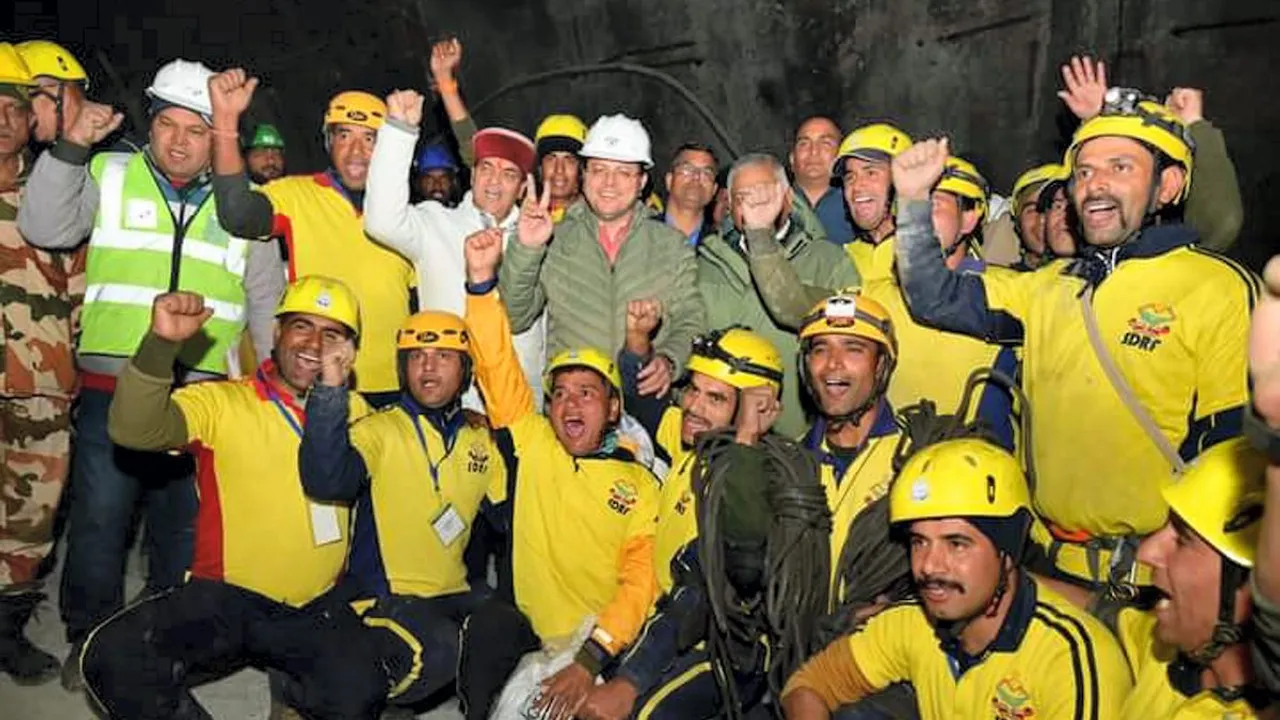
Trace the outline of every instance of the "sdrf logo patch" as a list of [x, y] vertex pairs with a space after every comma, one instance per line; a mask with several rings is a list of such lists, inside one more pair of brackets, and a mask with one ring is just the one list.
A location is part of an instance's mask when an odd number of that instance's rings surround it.
[[1030, 704], [1029, 694], [1016, 675], [1001, 680], [996, 686], [995, 693], [991, 700], [995, 720], [1027, 720], [1036, 717], [1036, 712]]
[[1144, 304], [1138, 309], [1136, 317], [1128, 319], [1129, 330], [1122, 335], [1121, 342], [1123, 346], [1133, 347], [1150, 353], [1161, 345], [1164, 340], [1172, 330], [1172, 324], [1178, 319], [1171, 306], [1159, 303]]
[[638, 492], [634, 485], [624, 480], [616, 480], [611, 489], [607, 505], [618, 514], [625, 516], [632, 510], [638, 499]]

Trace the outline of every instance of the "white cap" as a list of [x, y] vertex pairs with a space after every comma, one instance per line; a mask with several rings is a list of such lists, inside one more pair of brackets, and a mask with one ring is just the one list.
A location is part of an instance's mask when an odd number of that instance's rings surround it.
[[583, 146], [578, 154], [582, 157], [616, 161], [641, 163], [647, 170], [653, 166], [651, 155], [651, 144], [649, 135], [642, 124], [637, 120], [621, 114], [599, 117], [588, 131]]
[[190, 110], [209, 120], [212, 115], [212, 107], [208, 87], [209, 80], [214, 74], [211, 69], [199, 62], [176, 59], [159, 68], [151, 85], [145, 92], [147, 96]]

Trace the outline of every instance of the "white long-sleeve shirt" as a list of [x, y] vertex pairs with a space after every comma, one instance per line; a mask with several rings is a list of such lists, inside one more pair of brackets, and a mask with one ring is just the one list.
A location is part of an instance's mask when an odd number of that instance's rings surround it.
[[[410, 205], [409, 173], [418, 133], [393, 120], [386, 123], [379, 130], [369, 170], [364, 203], [364, 228], [369, 237], [400, 254], [413, 263], [418, 277], [419, 309], [451, 312], [460, 316], [464, 315], [466, 271], [463, 242], [469, 234], [498, 225], [507, 231], [506, 243], [513, 242], [519, 207], [514, 208], [499, 222], [475, 206], [471, 192], [467, 193], [457, 207], [451, 209], [433, 200]], [[540, 410], [543, 395], [541, 378], [545, 360], [545, 316], [527, 330], [514, 336], [513, 344]], [[483, 405], [474, 386], [463, 398], [464, 407], [483, 412]]]

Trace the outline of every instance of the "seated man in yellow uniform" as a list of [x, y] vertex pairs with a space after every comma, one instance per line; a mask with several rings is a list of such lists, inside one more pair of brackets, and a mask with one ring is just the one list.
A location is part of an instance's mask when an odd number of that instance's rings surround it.
[[1132, 683], [1118, 643], [1102, 624], [1035, 581], [1019, 565], [1032, 517], [1026, 480], [1016, 458], [985, 440], [968, 438], [942, 441], [917, 452], [902, 469], [890, 492], [890, 520], [905, 537], [920, 601], [894, 605], [869, 620], [806, 663], [788, 682], [781, 699], [787, 719], [827, 718], [835, 709], [898, 682], [912, 682], [922, 720], [985, 720], [991, 717], [1060, 720], [1116, 718]]
[[655, 542], [655, 566], [661, 594], [672, 591], [671, 562], [680, 550], [696, 536], [697, 527], [691, 478], [695, 445], [701, 435], [734, 427], [740, 407], [746, 402], [761, 401], [776, 407], [784, 370], [778, 351], [765, 337], [747, 328], [733, 327], [696, 337], [687, 367], [686, 380], [676, 403], [667, 394], [661, 397], [641, 396], [638, 375], [653, 353], [651, 337], [661, 319], [661, 304], [655, 300], [630, 301], [627, 318], [627, 340], [618, 362], [623, 382], [625, 405], [650, 436], [658, 456], [671, 468], [662, 482]]
[[1251, 448], [1243, 438], [1230, 440], [1206, 450], [1183, 475], [1164, 488], [1163, 494], [1170, 507], [1169, 521], [1141, 544], [1137, 558], [1153, 568], [1153, 584], [1161, 597], [1152, 611], [1123, 608], [1116, 618], [1116, 628], [1136, 680], [1121, 717], [1125, 720], [1276, 717], [1268, 696], [1256, 680], [1250, 657], [1249, 626], [1251, 613], [1250, 582], [1262, 522], [1266, 457]]
[[481, 602], [483, 588], [470, 588], [463, 556], [483, 501], [500, 501], [505, 490], [505, 471], [484, 416], [462, 409], [461, 398], [471, 382], [470, 334], [462, 319], [450, 312], [428, 311], [411, 316], [400, 328], [396, 341], [401, 390], [401, 401], [348, 427], [349, 403], [359, 396], [347, 392], [353, 346], [343, 356], [328, 356], [319, 382], [310, 394], [299, 460], [305, 491], [314, 499], [355, 504], [351, 548], [342, 585], [374, 633], [384, 633], [392, 651], [383, 657], [392, 676], [391, 700], [397, 704], [413, 705], [453, 681], [458, 657], [458, 635], [464, 618]]
[[[110, 412], [108, 431], [118, 445], [146, 451], [187, 448], [196, 456], [199, 495], [194, 558], [184, 585], [140, 602], [104, 621], [88, 637], [80, 660], [88, 691], [111, 716], [133, 720], [209, 718], [188, 690], [200, 678], [252, 663], [287, 674], [285, 698], [311, 718], [376, 718], [384, 702], [389, 682], [357, 614], [328, 594], [348, 557], [348, 508], [308, 498], [300, 481], [297, 460], [307, 394], [321, 368], [321, 355], [359, 334], [359, 308], [352, 292], [336, 280], [310, 275], [290, 285], [278, 306], [273, 355], [247, 378], [189, 384], [171, 392], [175, 361], [185, 341], [196, 339], [213, 312], [199, 295], [183, 292], [160, 295], [154, 303], [151, 329], [120, 376]], [[351, 417], [364, 415], [368, 407], [358, 399], [351, 406]]]
[[464, 625], [458, 675], [459, 694], [469, 720], [485, 719], [523, 654], [573, 635], [590, 615], [596, 618], [588, 639], [569, 666], [547, 680], [536, 707], [548, 717], [570, 718], [581, 705], [599, 672], [636, 638], [657, 594], [653, 550], [659, 485], [653, 475], [618, 444], [615, 428], [622, 410], [621, 379], [613, 361], [597, 349], [569, 350], [551, 359], [545, 370], [546, 417], [535, 412], [532, 395], [513, 348], [511, 328], [496, 286], [503, 239], [500, 228], [471, 235], [466, 242], [468, 285], [466, 320], [471, 333], [475, 371], [508, 473], [507, 499], [501, 513], [508, 546], [499, 576], [499, 598], [480, 607]]

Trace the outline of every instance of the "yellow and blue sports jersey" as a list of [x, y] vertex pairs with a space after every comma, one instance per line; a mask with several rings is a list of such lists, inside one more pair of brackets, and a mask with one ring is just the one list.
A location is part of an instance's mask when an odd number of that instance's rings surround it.
[[877, 244], [865, 239], [864, 234], [859, 234], [843, 246], [852, 260], [865, 285], [877, 280], [892, 279], [895, 257], [896, 234], [892, 233]]
[[[195, 522], [195, 549], [190, 574], [194, 577], [225, 582], [294, 606], [303, 606], [332, 587], [341, 572], [349, 548], [349, 510], [344, 504], [315, 502], [307, 497], [299, 477], [298, 454], [304, 411], [271, 379], [275, 373], [269, 360], [253, 375], [239, 380], [198, 383], [177, 389], [171, 397], [183, 414], [197, 468], [196, 477], [199, 505]], [[357, 396], [350, 406], [349, 418], [358, 418], [368, 413], [368, 406]]]
[[476, 288], [468, 288], [466, 320], [471, 332], [476, 376], [485, 395], [490, 422], [507, 468], [508, 487], [505, 511], [509, 524], [510, 564], [500, 574], [500, 592], [509, 593], [543, 640], [570, 637], [588, 615], [597, 617], [591, 640], [608, 654], [614, 656], [636, 638], [656, 598], [654, 542], [659, 490], [657, 479], [626, 451], [607, 446], [594, 456], [572, 457], [558, 440], [549, 420], [535, 412], [531, 391], [514, 352], [508, 317], [493, 283], [478, 294]]
[[[804, 446], [818, 455], [820, 462], [821, 482], [826, 492], [829, 507], [832, 513], [832, 528], [830, 540], [832, 583], [833, 589], [837, 578], [839, 560], [855, 519], [868, 506], [887, 493], [894, 476], [892, 463], [899, 437], [899, 430], [894, 420], [893, 409], [882, 399], [875, 409], [876, 416], [868, 437], [862, 446], [853, 453], [832, 450], [826, 440], [826, 421], [819, 420], [802, 440]], [[831, 605], [837, 605], [844, 599], [832, 596]]]
[[439, 413], [424, 409], [406, 397], [400, 403], [362, 419], [350, 428], [351, 442], [362, 456], [369, 475], [368, 490], [357, 499], [347, 575], [356, 581], [362, 596], [408, 595], [426, 598], [469, 590], [463, 556], [482, 502], [499, 503], [506, 499], [506, 470], [484, 417], [456, 407]]
[[816, 692], [832, 710], [870, 695], [898, 682], [910, 682], [915, 690], [921, 720], [1031, 720], [1109, 720], [1117, 717], [1132, 684], [1128, 668], [1114, 636], [1098, 621], [1022, 573], [1006, 617], [993, 643], [979, 656], [968, 655], [954, 638], [938, 632], [917, 601], [887, 608], [807, 662], [787, 683], [783, 696], [802, 688]]
[[1167, 441], [1187, 460], [1214, 443], [1239, 434], [1248, 391], [1247, 342], [1251, 312], [1260, 288], [1258, 278], [1234, 261], [1198, 247], [1194, 230], [1179, 224], [1151, 226], [1125, 244], [1070, 261], [1057, 260], [1029, 273], [991, 268], [983, 274], [955, 273], [944, 268], [929, 226], [927, 203], [912, 203], [899, 218], [899, 249], [908, 256], [910, 270], [901, 281], [913, 313], [921, 322], [997, 342], [1023, 344], [1021, 382], [1032, 408], [1036, 511], [1061, 529], [1098, 537], [1149, 534], [1166, 521], [1167, 507], [1159, 491], [1169, 475], [1169, 464], [1112, 385], [1088, 338], [1082, 294], [1091, 285], [1094, 316], [1105, 348], [1140, 403], [1152, 417]]
[[1256, 692], [1226, 691], [1202, 688], [1202, 668], [1179, 658], [1176, 649], [1161, 643], [1156, 636], [1156, 619], [1153, 613], [1132, 609], [1123, 609], [1116, 618], [1116, 630], [1136, 682], [1124, 705], [1121, 720], [1247, 720], [1259, 717], [1266, 706], [1266, 696], [1260, 689]]
[[697, 536], [696, 505], [692, 485], [692, 472], [695, 456], [693, 449], [684, 447], [681, 435], [683, 412], [678, 406], [669, 406], [662, 415], [655, 440], [658, 447], [669, 457], [670, 469], [662, 483], [659, 500], [655, 544], [655, 565], [660, 593], [665, 594], [672, 589], [671, 563], [682, 548]]
[[[864, 283], [860, 293], [880, 302], [890, 314], [898, 347], [898, 361], [889, 383], [887, 397], [893, 407], [900, 409], [915, 405], [926, 399], [935, 402], [939, 413], [951, 414], [958, 409], [969, 377], [976, 369], [993, 368], [1016, 380], [1019, 365], [1014, 348], [986, 342], [966, 335], [943, 331], [920, 324], [911, 315], [896, 279], [893, 275]], [[981, 391], [973, 417], [983, 420], [991, 427], [1006, 449], [1014, 451], [1013, 403], [1011, 394], [1002, 388], [988, 384]], [[963, 268], [976, 272], [986, 271], [984, 265], [975, 259], [966, 258]]]
[[362, 343], [354, 364], [356, 387], [360, 392], [385, 392], [398, 390], [394, 337], [397, 329], [410, 312], [410, 287], [416, 283], [416, 276], [410, 263], [398, 254], [379, 245], [365, 235], [360, 211], [347, 196], [329, 171], [312, 175], [287, 176], [266, 184], [260, 191], [270, 200], [275, 214], [272, 235], [284, 238], [288, 251], [288, 277], [291, 282], [299, 277], [315, 274], [336, 278], [346, 284], [356, 296], [360, 306]]

